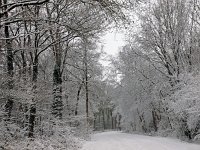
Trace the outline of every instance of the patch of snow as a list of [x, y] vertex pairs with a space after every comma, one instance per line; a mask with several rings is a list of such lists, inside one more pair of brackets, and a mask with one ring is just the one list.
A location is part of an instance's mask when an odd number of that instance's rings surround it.
[[154, 137], [141, 135], [129, 134], [113, 131], [114, 132], [109, 132], [99, 133], [92, 135], [92, 141], [90, 141], [86, 142], [82, 149], [83, 150], [200, 150], [200, 145], [188, 143], [180, 141], [177, 139], [166, 138], [160, 137]]

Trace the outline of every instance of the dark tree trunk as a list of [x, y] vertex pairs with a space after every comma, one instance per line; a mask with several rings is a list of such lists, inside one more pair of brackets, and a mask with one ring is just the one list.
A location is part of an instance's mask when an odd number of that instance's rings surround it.
[[152, 112], [153, 124], [155, 132], [157, 132], [158, 129], [157, 124], [156, 112], [153, 110]]
[[23, 66], [22, 71], [23, 81], [26, 81], [26, 69], [27, 65], [25, 57], [25, 52], [23, 51], [21, 52], [22, 64], [22, 68]]
[[62, 119], [63, 101], [62, 103], [62, 75], [60, 67], [60, 65], [56, 63], [54, 68], [53, 77], [53, 94], [54, 96], [52, 106], [52, 114], [53, 114], [55, 118]]
[[88, 126], [89, 118], [89, 96], [88, 81], [88, 69], [87, 54], [87, 49], [86, 44], [88, 43], [83, 43], [85, 44], [84, 55], [84, 59], [85, 71], [84, 69], [85, 73], [85, 92], [86, 96], [85, 94], [86, 98], [86, 118], [87, 124]]
[[34, 131], [35, 119], [36, 115], [35, 117], [36, 113], [36, 104], [31, 104], [30, 107], [30, 111], [29, 124], [29, 128], [28, 137], [32, 138], [34, 135]]
[[79, 86], [77, 94], [77, 100], [75, 110], [75, 116], [79, 115], [78, 114], [78, 105], [80, 97], [81, 90], [83, 85], [83, 81]]
[[[35, 97], [32, 101], [32, 105], [31, 103], [29, 110], [30, 112], [29, 119], [28, 130], [29, 128], [28, 133], [28, 137], [32, 138], [34, 135], [35, 117], [36, 119], [36, 101]], [[33, 65], [33, 72], [32, 76], [33, 88], [33, 93], [36, 94], [36, 92], [37, 84], [36, 86], [38, 75], [38, 56], [34, 56], [36, 57], [34, 62]]]
[[86, 115], [88, 121], [89, 118], [89, 96], [88, 85], [88, 81], [86, 77], [86, 88], [85, 86], [86, 90]]
[[[13, 54], [12, 45], [9, 33], [9, 25], [10, 24], [6, 23], [4, 29], [4, 31], [6, 39], [6, 44], [7, 60], [7, 66], [8, 82], [8, 88], [9, 90], [13, 89], [13, 69], [14, 71], [13, 62]], [[6, 120], [9, 120], [11, 116], [11, 113], [13, 105], [13, 101], [12, 97], [8, 96], [7, 99], [5, 106], [5, 110]], [[6, 11], [7, 7], [7, 0], [3, 0], [5, 6], [4, 8]], [[5, 16], [5, 18], [8, 18], [8, 13], [6, 13]]]
[[[29, 138], [33, 138], [34, 136], [34, 130], [36, 114], [36, 100], [37, 102], [36, 97], [37, 93], [36, 91], [37, 87], [38, 71], [39, 56], [38, 53], [39, 38], [38, 27], [38, 23], [36, 20], [35, 25], [35, 31], [34, 48], [35, 46], [34, 54], [34, 58], [32, 64], [33, 65], [32, 68], [32, 79], [33, 87], [32, 92], [33, 90], [34, 98], [32, 100], [32, 104], [31, 102], [29, 110], [30, 112], [29, 117], [28, 132], [28, 136]], [[38, 18], [39, 16], [39, 6], [35, 6], [35, 17]]]
[[113, 120], [112, 109], [111, 112], [111, 129], [114, 129]]
[[[52, 108], [52, 112], [51, 112], [54, 117], [58, 119], [62, 119], [63, 104], [62, 99], [62, 71], [61, 67], [62, 61], [62, 51], [61, 44], [60, 42], [54, 46], [53, 49], [55, 60], [53, 75], [53, 101], [51, 106]], [[52, 36], [52, 41], [59, 40], [60, 40], [59, 28], [57, 28], [56, 31], [56, 37], [54, 38], [52, 31], [53, 30], [50, 30], [51, 38]]]
[[104, 110], [103, 108], [102, 112], [103, 120], [103, 129], [105, 130], [106, 129], [105, 122], [105, 118], [104, 114], [105, 116]]

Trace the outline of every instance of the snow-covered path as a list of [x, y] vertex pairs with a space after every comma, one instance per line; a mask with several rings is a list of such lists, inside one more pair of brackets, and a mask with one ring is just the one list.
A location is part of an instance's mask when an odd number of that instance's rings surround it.
[[82, 149], [83, 150], [200, 150], [200, 145], [186, 143], [180, 141], [176, 139], [165, 138], [159, 137], [154, 137], [139, 135], [135, 135], [118, 132], [103, 132], [105, 133], [100, 133], [92, 135], [92, 141], [86, 142]]

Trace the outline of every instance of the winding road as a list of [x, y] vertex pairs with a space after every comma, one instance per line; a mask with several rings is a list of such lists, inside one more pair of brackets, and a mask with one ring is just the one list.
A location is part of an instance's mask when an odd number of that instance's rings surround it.
[[177, 139], [166, 138], [160, 137], [155, 137], [147, 136], [132, 134], [128, 134], [120, 132], [116, 132], [112, 131], [113, 132], [107, 132], [99, 133], [92, 135], [92, 140], [85, 143], [82, 149], [83, 150], [200, 150], [200, 145], [187, 143], [186, 142], [182, 142]]

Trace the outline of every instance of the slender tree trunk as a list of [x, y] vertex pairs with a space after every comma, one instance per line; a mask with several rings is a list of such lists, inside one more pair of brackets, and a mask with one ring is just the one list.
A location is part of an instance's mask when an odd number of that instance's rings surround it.
[[157, 126], [157, 122], [156, 113], [153, 109], [152, 113], [153, 123], [155, 132], [157, 132], [158, 127]]
[[188, 68], [188, 72], [192, 72], [192, 64], [193, 66], [192, 61], [193, 47], [194, 46], [193, 43], [194, 45], [193, 39], [194, 41], [193, 32], [194, 27], [195, 29], [194, 25], [194, 21], [195, 17], [194, 13], [196, 9], [196, 2], [194, 1], [191, 17], [191, 26], [189, 34], [190, 34], [190, 41], [189, 52], [187, 53], [188, 65], [189, 65]]
[[84, 54], [84, 58], [85, 72], [85, 92], [86, 96], [85, 94], [86, 98], [86, 118], [87, 124], [88, 126], [89, 116], [89, 96], [88, 81], [88, 69], [87, 54], [87, 50], [86, 43], [84, 43], [85, 45]]
[[[37, 102], [36, 98], [37, 93], [36, 91], [37, 87], [38, 71], [38, 65], [39, 61], [38, 58], [39, 60], [38, 52], [39, 38], [38, 27], [38, 23], [36, 20], [35, 25], [35, 31], [34, 48], [35, 48], [34, 51], [34, 58], [32, 64], [33, 65], [32, 68], [32, 77], [33, 89], [32, 89], [34, 97], [32, 100], [32, 103], [30, 104], [29, 113], [30, 113], [29, 116], [28, 133], [28, 137], [30, 138], [33, 138], [34, 136], [34, 130], [36, 114], [36, 102]], [[39, 14], [39, 6], [35, 6], [35, 17], [38, 18]]]
[[103, 122], [103, 129], [105, 130], [106, 129], [105, 122], [105, 116], [104, 109], [102, 110]]
[[38, 73], [38, 58], [39, 57], [35, 56], [36, 57], [34, 62], [33, 65], [33, 73], [32, 77], [33, 87], [33, 94], [35, 95], [33, 99], [31, 104], [30, 105], [29, 111], [30, 111], [28, 128], [29, 129], [28, 132], [28, 137], [32, 138], [34, 135], [35, 117], [36, 119], [36, 98], [35, 100], [36, 94], [37, 83]]
[[[85, 82], [86, 98], [86, 115], [88, 121], [89, 118], [89, 97], [88, 84], [88, 77], [86, 77]], [[87, 75], [86, 74], [86, 76], [87, 76]]]
[[77, 94], [77, 100], [75, 110], [75, 116], [79, 115], [78, 114], [78, 105], [80, 97], [81, 90], [84, 83], [84, 80], [79, 86]]
[[111, 111], [111, 129], [114, 129], [113, 121], [112, 110]]
[[[14, 70], [13, 61], [13, 54], [12, 45], [9, 33], [9, 25], [10, 24], [6, 23], [4, 29], [4, 31], [6, 39], [5, 42], [6, 40], [6, 44], [7, 60], [7, 67], [8, 83], [8, 90], [12, 90], [13, 88], [13, 73], [14, 75], [13, 70]], [[12, 108], [13, 106], [13, 100], [11, 96], [8, 96], [7, 99], [5, 106], [5, 110], [6, 120], [10, 120]], [[6, 11], [7, 7], [7, 0], [3, 0], [5, 6], [4, 8]], [[8, 17], [8, 13], [6, 13], [5, 16], [6, 20]]]
[[[27, 65], [25, 53], [24, 51], [21, 52], [22, 64], [23, 68], [22, 69], [22, 81], [24, 84], [25, 86], [27, 82], [27, 68], [26, 70]], [[23, 109], [22, 109], [24, 113], [24, 118], [22, 124], [22, 126], [23, 128], [27, 126], [28, 122], [28, 105], [29, 104], [25, 103], [26, 104], [20, 103], [21, 106], [25, 108]], [[25, 48], [25, 45], [24, 46]]]
[[21, 51], [22, 65], [23, 69], [22, 67], [22, 73], [23, 81], [26, 82], [26, 69], [27, 65], [25, 56], [25, 52], [23, 51]]

